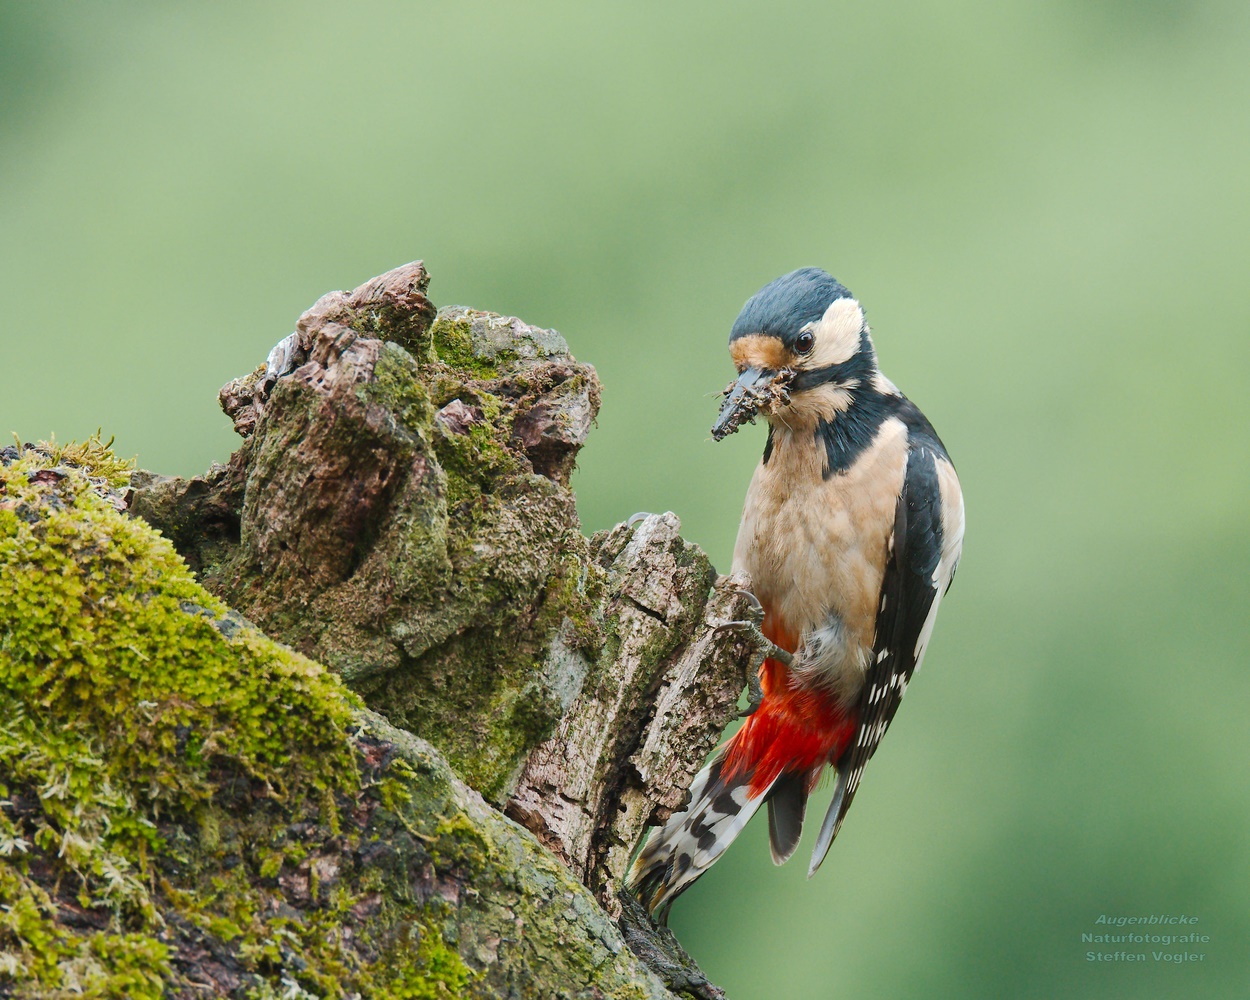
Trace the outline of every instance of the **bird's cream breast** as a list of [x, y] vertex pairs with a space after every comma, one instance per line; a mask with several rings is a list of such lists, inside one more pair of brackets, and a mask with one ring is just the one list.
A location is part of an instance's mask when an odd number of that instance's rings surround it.
[[733, 566], [750, 574], [754, 591], [769, 613], [779, 617], [787, 632], [802, 637], [829, 624], [832, 615], [838, 616], [846, 641], [848, 658], [862, 671], [872, 645], [887, 547], [906, 470], [907, 435], [905, 426], [896, 417], [884, 421], [872, 443], [845, 472], [824, 478], [824, 445], [814, 434], [775, 432], [771, 456], [758, 466], [748, 491]]

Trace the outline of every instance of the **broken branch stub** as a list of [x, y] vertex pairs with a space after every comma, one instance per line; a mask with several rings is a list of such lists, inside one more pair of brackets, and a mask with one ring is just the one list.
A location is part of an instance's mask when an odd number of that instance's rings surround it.
[[353, 291], [327, 294], [302, 316], [276, 359], [222, 388], [221, 402], [245, 442], [229, 463], [193, 480], [137, 478], [130, 509], [166, 532], [209, 588], [271, 636], [333, 667], [378, 713], [437, 746], [467, 783], [538, 835], [615, 914], [617, 884], [644, 826], [682, 807], [690, 781], [735, 711], [751, 652], [740, 638], [715, 626], [747, 614], [740, 580], [716, 586], [716, 574], [701, 549], [683, 540], [675, 514], [654, 515], [585, 539], [568, 481], [598, 409], [600, 387], [593, 367], [573, 359], [561, 335], [514, 319], [458, 306], [436, 312], [427, 295], [429, 277], [419, 261], [394, 270]]
[[599, 683], [587, 684], [549, 738], [529, 755], [506, 811], [532, 830], [575, 871], [611, 911], [616, 909], [615, 891], [626, 870], [633, 849], [647, 824], [661, 822], [684, 805], [691, 780], [735, 712], [743, 680], [743, 656], [736, 637], [716, 628], [744, 611], [745, 599], [736, 585], [712, 588], [717, 574], [701, 550], [679, 537], [680, 523], [675, 514], [649, 515], [632, 527], [623, 524], [592, 539], [592, 555], [607, 574], [607, 597], [601, 612], [610, 636], [602, 651]]

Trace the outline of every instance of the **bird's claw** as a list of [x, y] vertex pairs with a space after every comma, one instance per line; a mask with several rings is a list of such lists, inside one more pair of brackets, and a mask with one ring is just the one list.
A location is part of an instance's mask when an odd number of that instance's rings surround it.
[[[777, 659], [789, 666], [792, 656], [765, 637], [759, 627], [763, 619], [763, 609], [758, 600], [748, 592], [744, 592], [750, 603], [747, 613], [751, 615], [751, 619], [727, 622], [720, 626], [718, 630], [739, 632], [757, 653], [767, 658]], [[739, 718], [750, 716], [758, 710], [763, 700], [763, 692], [758, 669], [749, 669], [747, 675], [748, 706], [739, 713]]]
[[778, 646], [770, 640], [761, 632], [758, 624], [754, 621], [738, 620], [723, 623], [717, 627], [716, 631], [730, 631], [739, 633], [752, 647], [755, 651], [765, 658], [770, 658], [778, 661], [787, 667], [791, 666], [793, 658], [792, 654]]
[[762, 604], [754, 594], [749, 591], [740, 591], [749, 604], [746, 614], [749, 620], [753, 622], [757, 627], [762, 626], [764, 618], [764, 610]]
[[[747, 602], [744, 620], [725, 622], [718, 630], [739, 632], [757, 653], [764, 657], [779, 660], [789, 667], [791, 660], [791, 655], [764, 636], [761, 629], [765, 615], [762, 604], [754, 594], [744, 589], [740, 592]], [[739, 719], [755, 714], [764, 698], [758, 670], [749, 670], [747, 678], [748, 704], [739, 714]]]
[[763, 699], [763, 691], [758, 670], [750, 670], [747, 677], [748, 705], [738, 713], [738, 718], [745, 718], [755, 713], [759, 708]]

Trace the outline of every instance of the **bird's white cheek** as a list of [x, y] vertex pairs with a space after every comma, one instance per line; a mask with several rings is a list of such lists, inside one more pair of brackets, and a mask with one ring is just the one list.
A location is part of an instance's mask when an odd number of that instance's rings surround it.
[[859, 350], [861, 335], [864, 325], [864, 314], [858, 302], [850, 298], [842, 298], [830, 304], [822, 317], [811, 329], [816, 338], [814, 347], [804, 364], [804, 368], [817, 369], [845, 363]]

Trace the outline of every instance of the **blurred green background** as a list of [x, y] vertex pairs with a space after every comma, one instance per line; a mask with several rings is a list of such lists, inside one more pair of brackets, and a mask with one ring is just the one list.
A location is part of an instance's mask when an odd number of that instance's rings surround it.
[[[588, 532], [642, 510], [676, 510], [687, 532], [727, 568], [745, 487], [764, 438], [758, 426], [715, 446], [707, 433], [730, 369], [724, 340], [742, 301], [770, 278], [807, 263], [827, 267], [865, 302], [885, 371], [928, 412], [957, 462], [969, 504], [966, 555], [926, 662], [824, 869], [808, 883], [803, 860], [774, 870], [760, 821], [674, 909], [675, 930], [730, 997], [1245, 997], [1250, 994], [1250, 676], [1247, 397], [1250, 376], [1250, 4], [1166, 0], [1023, 3], [767, 4], [9, 3], [0, 4], [0, 431], [68, 439], [102, 428], [147, 469], [190, 475], [229, 455], [236, 441], [214, 398], [220, 384], [251, 369], [317, 297], [419, 256], [431, 267], [433, 300], [492, 309], [558, 328], [605, 382], [603, 410], [575, 480]], [[1210, 937], [1202, 963], [1088, 963], [1081, 939], [1098, 915], [1195, 914]]]

